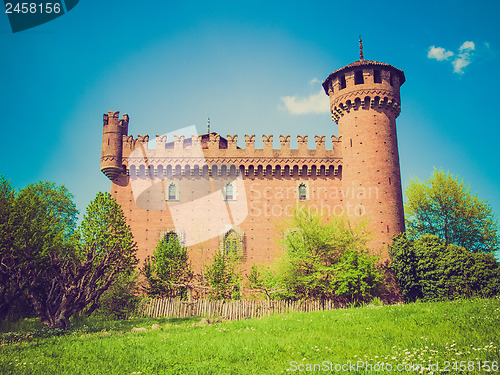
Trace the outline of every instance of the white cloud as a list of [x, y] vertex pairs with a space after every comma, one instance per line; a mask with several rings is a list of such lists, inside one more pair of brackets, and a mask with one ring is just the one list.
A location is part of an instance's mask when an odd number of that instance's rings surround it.
[[470, 52], [475, 50], [475, 44], [470, 41], [466, 41], [461, 45], [459, 49], [460, 53], [459, 53], [457, 58], [452, 62], [454, 68], [454, 72], [458, 74], [464, 74], [463, 68], [464, 68], [471, 63], [472, 52]]
[[286, 110], [293, 115], [314, 114], [325, 113], [329, 113], [330, 109], [329, 98], [321, 88], [319, 92], [304, 98], [295, 96], [289, 96], [281, 97], [281, 100], [284, 104]]
[[460, 51], [469, 50], [475, 50], [475, 46], [474, 42], [470, 41], [465, 41], [460, 48]]
[[459, 48], [458, 53], [456, 57], [454, 52], [448, 51], [441, 47], [430, 46], [427, 57], [431, 59], [435, 59], [438, 61], [442, 61], [447, 60], [454, 55], [455, 57], [451, 62], [453, 69], [454, 73], [461, 74], [465, 73], [463, 69], [471, 63], [472, 55], [475, 50], [475, 46], [474, 42], [470, 41], [465, 41]]
[[440, 47], [431, 46], [429, 49], [427, 57], [433, 59], [435, 59], [439, 61], [446, 60], [455, 54], [451, 51], [446, 51], [444, 48]]
[[463, 56], [455, 59], [452, 63], [454, 69], [454, 73], [462, 74], [464, 73], [463, 68], [470, 64], [470, 60], [468, 57], [464, 56]]

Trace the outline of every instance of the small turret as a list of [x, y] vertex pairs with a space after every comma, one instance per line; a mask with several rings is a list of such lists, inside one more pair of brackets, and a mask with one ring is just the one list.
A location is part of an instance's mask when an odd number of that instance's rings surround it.
[[102, 142], [101, 165], [101, 171], [112, 181], [125, 171], [122, 161], [123, 136], [128, 134], [128, 128], [129, 118], [127, 114], [123, 114], [123, 119], [119, 120], [119, 111], [114, 112], [110, 111], [108, 113], [103, 115], [103, 135]]

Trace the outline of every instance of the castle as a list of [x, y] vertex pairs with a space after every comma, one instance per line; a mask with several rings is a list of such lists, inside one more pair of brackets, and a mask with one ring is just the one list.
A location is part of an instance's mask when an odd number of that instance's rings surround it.
[[[221, 247], [225, 252], [240, 251], [243, 255], [243, 268], [247, 270], [254, 264], [265, 264], [282, 255], [282, 247], [278, 242], [280, 232], [275, 228], [292, 207], [304, 205], [328, 216], [345, 214], [351, 217], [368, 217], [373, 238], [368, 246], [375, 251], [382, 250], [382, 256], [387, 258], [387, 247], [393, 235], [404, 232], [404, 219], [400, 171], [395, 121], [401, 110], [400, 87], [405, 81], [404, 72], [386, 63], [364, 60], [361, 46], [360, 59], [331, 73], [323, 83], [324, 92], [329, 95], [332, 118], [339, 126], [339, 137], [314, 136], [315, 148], [309, 149], [308, 136], [298, 136], [298, 149], [290, 149], [290, 136], [279, 136], [279, 148], [274, 148], [273, 135], [263, 136], [263, 149], [255, 149], [255, 135], [245, 135], [245, 148], [237, 147], [237, 135], [222, 136], [207, 129], [207, 134], [156, 136], [155, 145], [150, 145], [148, 135], [135, 138], [128, 134], [129, 117], [125, 114], [119, 119], [119, 112], [104, 113], [101, 164], [101, 170], [111, 181], [111, 194], [122, 207], [139, 248], [138, 257], [142, 260], [153, 252], [159, 240], [174, 233], [187, 248], [194, 270], [200, 270], [210, 261], [215, 250]], [[325, 143], [331, 141], [334, 149], [325, 149]]]

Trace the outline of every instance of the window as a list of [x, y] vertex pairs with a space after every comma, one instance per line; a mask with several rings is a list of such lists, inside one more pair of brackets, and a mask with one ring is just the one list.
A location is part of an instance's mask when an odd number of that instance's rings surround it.
[[173, 183], [169, 185], [168, 190], [168, 200], [177, 200], [177, 188], [175, 184]]
[[225, 199], [228, 200], [233, 200], [234, 198], [233, 189], [233, 185], [230, 183], [229, 182], [226, 186], [225, 193]]
[[355, 83], [356, 85], [365, 83], [364, 82], [363, 71], [355, 71]]
[[235, 253], [239, 250], [240, 237], [234, 230], [230, 230], [226, 235], [224, 241], [224, 249], [226, 254]]
[[301, 184], [299, 187], [299, 200], [306, 200], [307, 196], [307, 190], [305, 184]]
[[380, 71], [378, 70], [374, 70], [374, 83], [382, 83]]
[[346, 82], [345, 75], [342, 75], [340, 78], [340, 89], [342, 89], [346, 88]]

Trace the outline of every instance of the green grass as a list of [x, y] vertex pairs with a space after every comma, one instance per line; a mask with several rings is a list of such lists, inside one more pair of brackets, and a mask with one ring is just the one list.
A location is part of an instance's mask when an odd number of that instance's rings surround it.
[[[200, 324], [200, 318], [184, 319], [142, 319], [119, 321], [84, 320], [76, 323], [71, 331], [53, 334], [43, 329], [33, 321], [25, 321], [9, 327], [10, 332], [0, 334], [0, 374], [257, 374], [310, 373], [299, 369], [299, 365], [341, 364], [362, 362], [371, 364], [390, 363], [396, 371], [396, 364], [439, 363], [442, 370], [446, 360], [451, 361], [448, 373], [458, 373], [452, 369], [455, 361], [463, 361], [466, 366], [477, 371], [479, 361], [500, 361], [498, 346], [500, 337], [500, 299], [478, 299], [467, 301], [459, 300], [452, 302], [420, 303], [377, 307], [373, 306], [331, 311], [278, 315], [263, 319], [253, 319], [204, 325]], [[145, 327], [148, 331], [130, 333], [131, 327]], [[350, 373], [383, 373], [380, 371], [365, 371], [361, 369]], [[160, 324], [160, 330], [151, 330], [151, 324]]]

